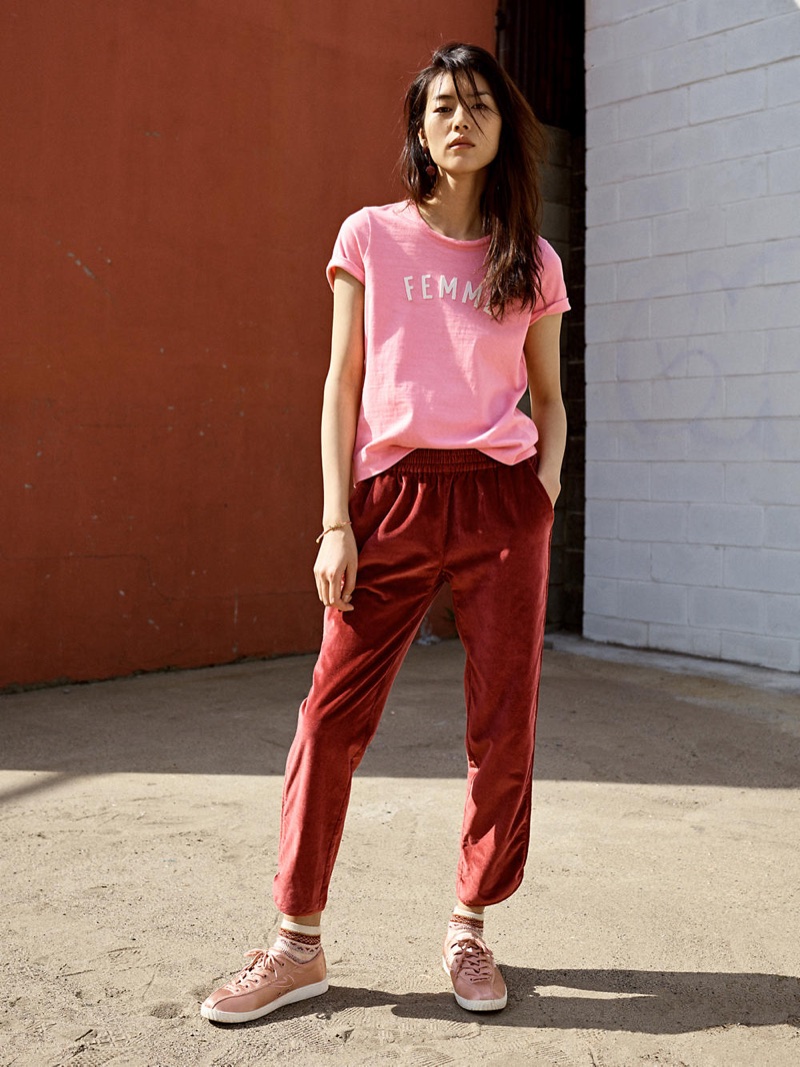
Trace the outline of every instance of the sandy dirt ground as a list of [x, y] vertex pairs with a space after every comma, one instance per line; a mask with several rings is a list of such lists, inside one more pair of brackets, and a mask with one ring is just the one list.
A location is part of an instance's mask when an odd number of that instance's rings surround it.
[[314, 659], [302, 657], [6, 695], [0, 701], [0, 842], [3, 857], [0, 1064], [17, 1067], [236, 1067], [259, 1064], [338, 1065], [617, 1067], [640, 1064], [668, 1067], [785, 1067], [800, 1064], [800, 907], [800, 680], [758, 671], [721, 674], [687, 660], [587, 651], [586, 642], [557, 640], [545, 653], [534, 800], [534, 829], [526, 881], [513, 899], [489, 910], [486, 929], [510, 986], [506, 1011], [478, 1017], [456, 1006], [440, 965], [440, 943], [451, 906], [464, 785], [462, 651], [457, 641], [413, 649], [393, 692], [381, 729], [358, 774], [323, 931], [332, 982], [329, 994], [244, 1026], [223, 1028], [200, 1019], [198, 1002], [241, 966], [244, 951], [269, 942], [278, 926], [271, 895], [283, 763]]

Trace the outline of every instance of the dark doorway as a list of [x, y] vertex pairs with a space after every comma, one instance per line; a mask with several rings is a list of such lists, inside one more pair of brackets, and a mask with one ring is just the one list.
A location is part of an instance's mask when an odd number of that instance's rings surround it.
[[561, 255], [572, 310], [565, 316], [562, 337], [562, 382], [569, 424], [562, 494], [557, 506], [553, 533], [550, 589], [547, 624], [550, 629], [582, 630], [585, 491], [584, 474], [585, 448], [585, 352], [584, 323], [585, 157], [584, 30], [584, 6], [582, 0], [500, 0], [496, 18], [498, 59], [524, 93], [540, 121], [546, 125], [550, 139], [550, 158], [544, 174], [545, 205], [542, 234]]

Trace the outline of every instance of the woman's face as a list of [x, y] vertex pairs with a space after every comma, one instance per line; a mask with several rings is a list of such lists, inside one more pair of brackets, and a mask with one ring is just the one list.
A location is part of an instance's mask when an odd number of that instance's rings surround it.
[[502, 121], [488, 84], [481, 75], [474, 73], [475, 87], [474, 92], [466, 77], [458, 82], [465, 105], [457, 99], [452, 74], [444, 73], [429, 86], [423, 126], [419, 136], [423, 147], [427, 148], [433, 161], [441, 170], [453, 175], [473, 173], [483, 170], [492, 162], [498, 151]]

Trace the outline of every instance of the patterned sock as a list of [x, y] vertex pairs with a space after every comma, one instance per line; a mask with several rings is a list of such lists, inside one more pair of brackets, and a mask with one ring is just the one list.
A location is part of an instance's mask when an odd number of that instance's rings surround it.
[[456, 905], [448, 925], [448, 939], [468, 936], [483, 938], [483, 932], [484, 928], [483, 913], [472, 912], [460, 905]]
[[321, 931], [319, 927], [304, 926], [286, 921], [283, 921], [273, 947], [282, 952], [297, 963], [306, 963], [311, 961], [321, 952]]

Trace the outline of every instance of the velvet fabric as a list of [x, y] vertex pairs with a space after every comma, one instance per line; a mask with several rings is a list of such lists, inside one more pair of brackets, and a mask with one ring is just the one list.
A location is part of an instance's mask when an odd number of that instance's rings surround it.
[[478, 907], [508, 898], [521, 883], [528, 849], [535, 728], [543, 642], [553, 508], [531, 458], [509, 467], [475, 450], [416, 450], [385, 472], [358, 483], [352, 494], [350, 512], [360, 556], [352, 613], [326, 609], [322, 644], [308, 697], [301, 705], [296, 736], [289, 752], [284, 786], [278, 871], [273, 884], [275, 904], [284, 914], [305, 915], [324, 909], [331, 874], [342, 835], [353, 774], [377, 728], [390, 687], [428, 607], [445, 580], [451, 584], [457, 627], [468, 657], [465, 669], [467, 789], [455, 890], [461, 903]]

